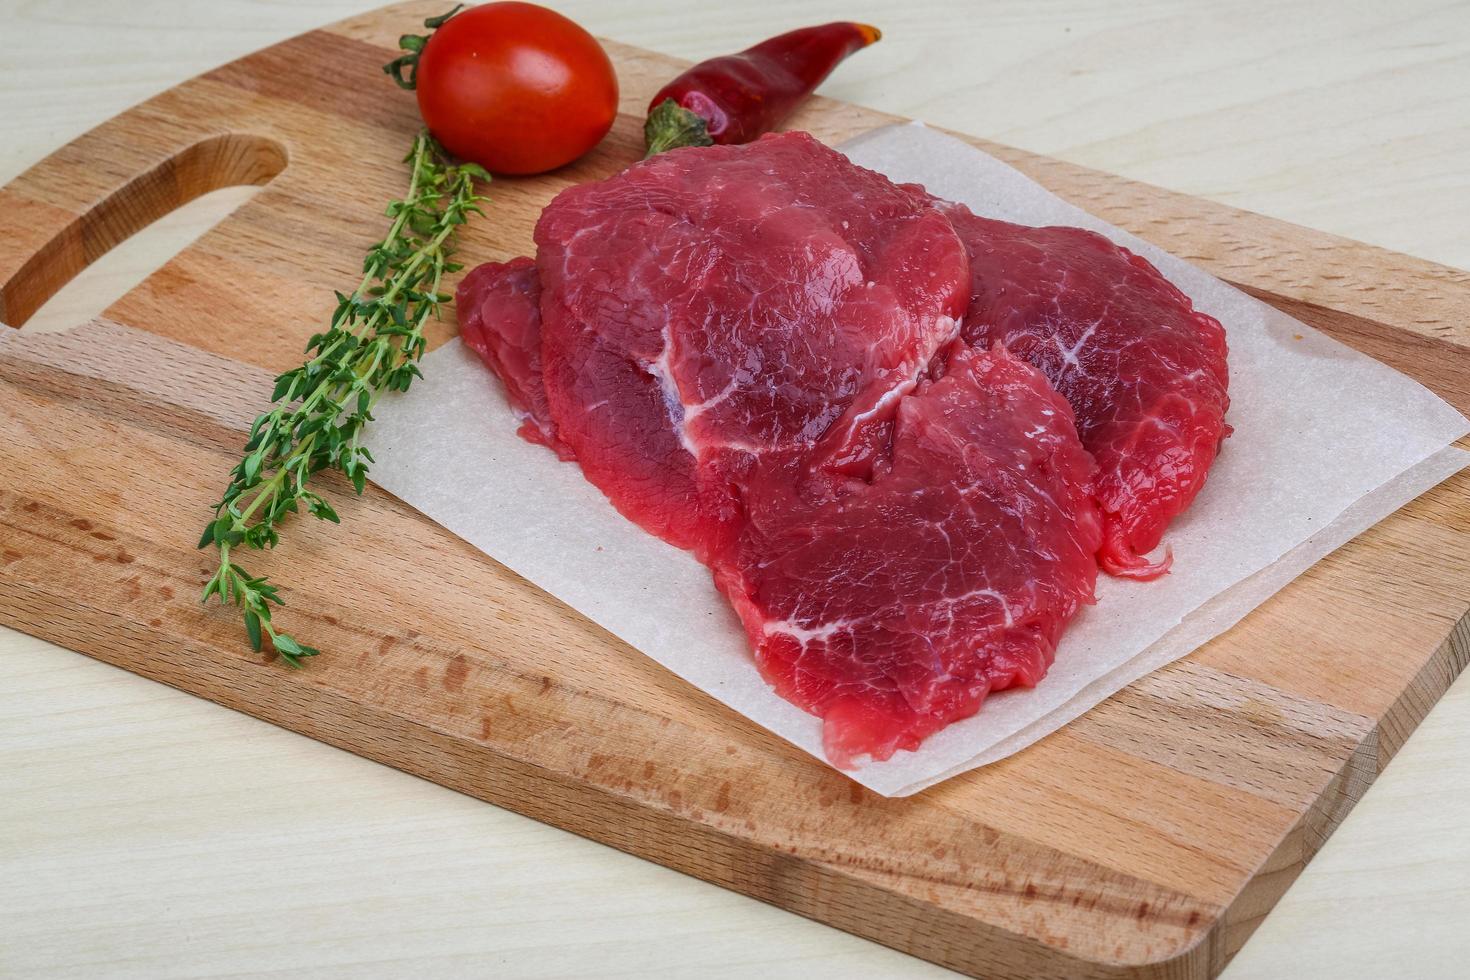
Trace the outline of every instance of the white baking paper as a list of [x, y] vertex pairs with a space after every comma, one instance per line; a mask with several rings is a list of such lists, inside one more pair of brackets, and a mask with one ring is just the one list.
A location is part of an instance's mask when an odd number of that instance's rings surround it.
[[[1311, 564], [1470, 462], [1470, 454], [1448, 446], [1470, 430], [1460, 413], [1415, 381], [1248, 296], [1179, 259], [1068, 204], [1020, 173], [959, 140], [915, 124], [878, 129], [841, 147], [855, 162], [966, 205], [980, 214], [1033, 225], [1064, 224], [1090, 228], [1147, 257], [1203, 310], [1224, 323], [1230, 347], [1230, 422], [1234, 427], [1201, 495], [1165, 536], [1175, 555], [1172, 573], [1150, 583], [1100, 577], [1096, 605], [1080, 613], [1061, 641], [1054, 667], [1037, 688], [994, 694], [974, 718], [954, 724], [914, 751], [850, 772], [851, 777], [884, 796], [902, 796], [1021, 750], [1132, 682], [1225, 631]], [[517, 423], [496, 381], [468, 350], [455, 341], [429, 355], [411, 393], [382, 401], [367, 440], [376, 457], [375, 482], [688, 681], [821, 760], [821, 722], [776, 696], [759, 677], [737, 622], [702, 565], [622, 518], [576, 468], [516, 436]]]

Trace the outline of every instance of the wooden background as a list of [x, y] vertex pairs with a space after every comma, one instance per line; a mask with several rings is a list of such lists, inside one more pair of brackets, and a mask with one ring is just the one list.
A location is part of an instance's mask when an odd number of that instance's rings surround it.
[[[0, 911], [26, 941], [0, 943], [0, 971], [128, 961], [141, 972], [313, 967], [389, 973], [409, 962], [525, 974], [641, 972], [657, 964], [747, 972], [922, 974], [934, 968], [429, 786], [77, 657], [10, 636], [0, 654]], [[1216, 7], [1200, 22], [1152, 4], [1115, 12], [1093, 3], [874, 12], [846, 6], [802, 18], [865, 15], [889, 31], [863, 78], [828, 88], [841, 96], [1463, 266], [1469, 265], [1465, 15], [1404, 7], [1321, 25], [1307, 7]], [[1468, 836], [1459, 826], [1470, 762], [1432, 755], [1453, 748], [1447, 709], [1470, 719], [1464, 682], [1411, 743], [1232, 967], [1231, 975], [1379, 974], [1411, 953], [1416, 969], [1452, 971], [1464, 954]], [[0, 107], [13, 138], [0, 151], [0, 179], [114, 111], [193, 72], [362, 5], [190, 7], [184, 17], [155, 4], [0, 8], [0, 24], [40, 27], [42, 42], [6, 48]], [[596, 31], [694, 58], [788, 22], [783, 8], [761, 1], [721, 19], [653, 17], [643, 3], [567, 8]], [[112, 255], [90, 277], [92, 290], [116, 291], [169, 249], [159, 241]], [[83, 286], [42, 313], [43, 323], [68, 324], [102, 306]], [[180, 243], [206, 221], [207, 207], [173, 221], [162, 233]]]

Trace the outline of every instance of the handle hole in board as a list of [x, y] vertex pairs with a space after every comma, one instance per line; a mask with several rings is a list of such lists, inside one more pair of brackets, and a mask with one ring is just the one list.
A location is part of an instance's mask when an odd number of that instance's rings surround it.
[[[286, 148], [269, 137], [232, 133], [202, 139], [124, 184], [68, 224], [32, 255], [0, 289], [0, 320], [15, 328], [31, 322], [31, 330], [61, 330], [98, 314], [152, 272], [240, 206], [288, 165]], [[125, 241], [118, 254], [92, 268], [94, 262]]]

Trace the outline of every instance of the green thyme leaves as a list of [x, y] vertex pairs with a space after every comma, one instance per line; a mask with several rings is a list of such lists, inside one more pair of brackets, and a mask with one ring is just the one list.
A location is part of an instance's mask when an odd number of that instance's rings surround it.
[[462, 268], [449, 261], [458, 228], [481, 211], [474, 181], [489, 181], [489, 174], [476, 164], [452, 164], [427, 132], [419, 133], [405, 162], [411, 165], [410, 187], [405, 197], [389, 204], [390, 231], [365, 254], [362, 283], [350, 294], [336, 293], [337, 305], [328, 329], [309, 338], [306, 362], [276, 378], [271, 409], [256, 418], [227, 487], [198, 545], [217, 548], [219, 566], [201, 596], [240, 608], [251, 648], [262, 651], [267, 640], [282, 660], [293, 666], [320, 652], [275, 628], [271, 608], [284, 605], [275, 586], [264, 577], [252, 577], [237, 561], [239, 549], [273, 549], [279, 542], [279, 527], [286, 516], [304, 511], [317, 519], [340, 523], [338, 514], [323, 496], [308, 486], [313, 476], [327, 469], [342, 472], [358, 495], [363, 493], [372, 456], [360, 441], [375, 402], [384, 391], [404, 391], [421, 375], [417, 362], [425, 351], [424, 326], [451, 296], [440, 290], [444, 277]]

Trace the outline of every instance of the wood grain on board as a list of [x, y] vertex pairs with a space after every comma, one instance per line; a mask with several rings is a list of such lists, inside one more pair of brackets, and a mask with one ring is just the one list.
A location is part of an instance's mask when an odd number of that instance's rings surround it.
[[[0, 320], [17, 326], [79, 268], [158, 215], [219, 185], [264, 182], [262, 192], [86, 326], [61, 336], [0, 338], [0, 618], [8, 624], [397, 767], [960, 970], [986, 975], [1205, 976], [1223, 966], [1470, 656], [1470, 480], [1454, 478], [1329, 557], [1234, 628], [1187, 659], [1143, 679], [1025, 753], [907, 799], [880, 799], [745, 721], [384, 493], [342, 503], [343, 528], [297, 521], [277, 555], [252, 557], [251, 570], [272, 573], [289, 597], [281, 621], [328, 653], [297, 673], [248, 652], [236, 618], [195, 600], [210, 569], [193, 544], [250, 420], [265, 402], [271, 372], [292, 365], [382, 228], [381, 206], [403, 186], [402, 156], [418, 123], [412, 98], [375, 83], [402, 24], [438, 11], [417, 3], [307, 34], [180, 85], [72, 142], [0, 191]], [[1415, 376], [1463, 409], [1470, 404], [1470, 274], [976, 140], [1067, 198]], [[471, 226], [462, 254], [475, 262], [526, 252], [536, 215], [558, 189], [613, 172], [639, 156], [642, 105], [676, 62], [611, 43], [625, 94], [614, 134], [588, 158], [550, 176], [494, 184], [492, 218]], [[837, 141], [892, 118], [829, 100], [814, 100], [792, 124]]]

